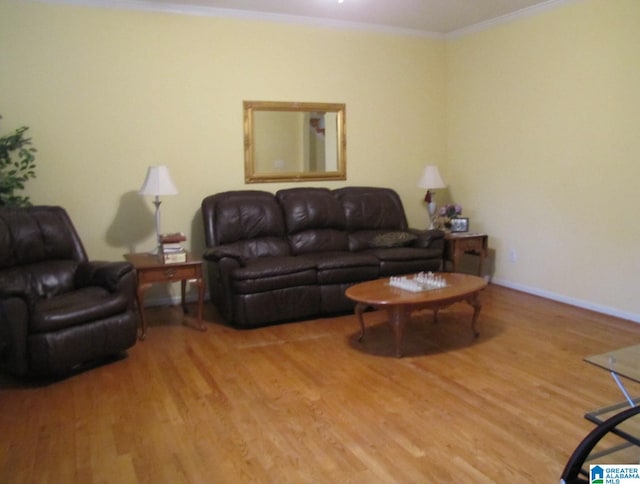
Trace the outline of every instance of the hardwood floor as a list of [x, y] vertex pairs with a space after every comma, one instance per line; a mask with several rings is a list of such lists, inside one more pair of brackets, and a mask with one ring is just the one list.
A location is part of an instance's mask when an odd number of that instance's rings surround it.
[[207, 308], [208, 331], [204, 333], [182, 326], [179, 308], [150, 308], [148, 338], [130, 349], [127, 357], [53, 383], [24, 383], [5, 376], [0, 377], [0, 483], [160, 483], [315, 482], [319, 483], [430, 482], [557, 482], [567, 458], [592, 426], [583, 417], [585, 411], [623, 399], [607, 373], [581, 361], [585, 356], [640, 342], [640, 325], [490, 285], [481, 295], [480, 337], [474, 341], [470, 328], [471, 308], [461, 303], [441, 311], [437, 325], [426, 311], [415, 315], [405, 334], [405, 358], [395, 359], [392, 333], [382, 312], [366, 312], [367, 335], [364, 343], [357, 342], [358, 325], [353, 315], [240, 331], [221, 325], [212, 307]]

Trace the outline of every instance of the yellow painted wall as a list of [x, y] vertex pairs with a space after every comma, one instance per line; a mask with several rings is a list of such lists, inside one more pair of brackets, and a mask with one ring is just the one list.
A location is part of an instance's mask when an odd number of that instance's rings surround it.
[[[584, 0], [447, 42], [447, 166], [443, 176], [451, 183], [451, 195], [471, 218], [472, 228], [489, 233], [495, 254], [495, 280], [508, 285], [617, 314], [640, 321], [640, 300], [638, 296], [640, 223], [636, 214], [640, 201], [640, 2], [636, 0]], [[516, 261], [509, 260], [510, 251], [515, 251]]]
[[124, 252], [146, 250], [153, 246], [153, 204], [137, 194], [149, 164], [167, 164], [181, 194], [162, 198], [162, 230], [187, 232], [193, 251], [201, 251], [204, 245], [199, 209], [203, 197], [220, 191], [247, 188], [274, 191], [294, 184], [244, 184], [242, 100], [254, 100], [347, 103], [347, 182], [305, 182], [309, 186], [373, 185], [394, 187], [402, 195], [410, 220], [424, 227], [427, 217], [417, 180], [424, 164], [444, 160], [444, 44], [442, 40], [281, 23], [6, 0], [0, 0], [0, 115], [0, 131], [5, 133], [21, 125], [28, 125], [38, 152], [37, 178], [29, 183], [27, 193], [35, 204], [61, 204], [69, 210], [92, 258], [120, 258]]
[[[4, 133], [20, 125], [29, 125], [38, 151], [38, 176], [26, 190], [35, 203], [53, 203], [67, 206], [93, 258], [117, 258], [130, 250], [145, 250], [153, 245], [152, 204], [137, 194], [148, 164], [167, 163], [181, 194], [163, 199], [163, 230], [187, 232], [194, 252], [203, 250], [199, 203], [204, 196], [227, 189], [252, 188], [274, 191], [291, 184], [243, 184], [242, 100], [344, 102], [347, 106], [347, 182], [304, 183], [313, 186], [373, 185], [394, 187], [402, 197], [412, 226], [427, 223], [422, 191], [414, 186], [424, 164], [438, 164], [449, 187], [437, 199], [461, 203], [473, 229], [488, 232], [494, 259], [492, 275], [497, 282], [640, 321], [636, 276], [640, 263], [636, 249], [640, 228], [634, 213], [639, 201], [640, 121], [640, 3], [636, 0], [581, 0], [456, 39], [442, 40], [339, 29], [243, 20], [0, 0], [0, 131]], [[517, 261], [508, 260], [512, 249]]]

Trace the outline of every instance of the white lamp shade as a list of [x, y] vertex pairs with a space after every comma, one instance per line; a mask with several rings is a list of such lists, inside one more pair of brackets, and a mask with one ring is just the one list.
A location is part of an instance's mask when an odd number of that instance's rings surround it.
[[145, 195], [159, 196], [160, 195], [174, 195], [178, 193], [178, 191], [170, 176], [168, 168], [164, 165], [153, 165], [148, 168], [145, 180], [139, 192], [140, 194]]
[[438, 170], [438, 167], [430, 165], [425, 167], [422, 176], [419, 181], [417, 186], [420, 188], [431, 189], [445, 188], [446, 186], [441, 177]]

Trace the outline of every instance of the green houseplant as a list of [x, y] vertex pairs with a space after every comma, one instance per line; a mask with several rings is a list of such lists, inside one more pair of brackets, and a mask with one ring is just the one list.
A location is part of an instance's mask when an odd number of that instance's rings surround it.
[[35, 155], [36, 149], [31, 146], [31, 138], [26, 137], [26, 132], [29, 128], [24, 126], [17, 129], [12, 133], [0, 137], [0, 206], [27, 206], [31, 204], [28, 197], [14, 193], [19, 190], [23, 190], [26, 182], [30, 179], [35, 177]]

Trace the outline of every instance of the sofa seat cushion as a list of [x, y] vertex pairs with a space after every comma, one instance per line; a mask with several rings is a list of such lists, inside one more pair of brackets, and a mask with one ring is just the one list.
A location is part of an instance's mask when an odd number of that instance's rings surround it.
[[398, 248], [378, 249], [370, 249], [364, 253], [376, 255], [379, 259], [380, 265], [380, 277], [386, 277], [407, 274], [414, 274], [420, 272], [436, 271], [440, 270], [442, 259], [442, 252], [438, 249], [432, 249], [408, 247], [402, 247]]
[[248, 260], [245, 266], [234, 269], [231, 273], [231, 284], [235, 291], [242, 294], [248, 294], [298, 286], [317, 284], [316, 268], [314, 259], [301, 256], [283, 256], [281, 257], [262, 257]]
[[103, 288], [94, 286], [80, 289], [53, 297], [36, 301], [33, 305], [30, 323], [30, 333], [37, 333], [53, 331], [105, 318], [125, 312], [128, 304], [126, 296], [122, 292], [112, 293]]
[[377, 278], [379, 271], [379, 261], [374, 255], [362, 253], [340, 252], [324, 252], [315, 254], [308, 256], [315, 259], [318, 273], [317, 276], [319, 284], [338, 284], [342, 283], [355, 282]]

